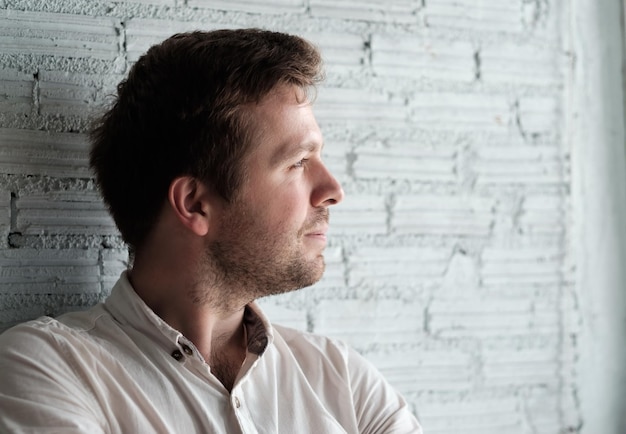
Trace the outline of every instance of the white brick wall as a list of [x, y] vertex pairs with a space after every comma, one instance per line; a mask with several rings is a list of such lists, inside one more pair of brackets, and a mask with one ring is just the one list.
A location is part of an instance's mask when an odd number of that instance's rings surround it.
[[87, 164], [89, 116], [95, 112], [138, 56], [153, 44], [177, 31], [257, 26], [301, 34], [321, 46], [329, 77], [319, 93], [315, 109], [326, 139], [325, 158], [346, 191], [346, 201], [331, 213], [331, 236], [325, 277], [313, 288], [261, 301], [276, 322], [346, 340], [372, 361], [407, 398], [429, 433], [524, 434], [577, 432], [581, 416], [576, 402], [575, 347], [563, 344], [564, 336], [576, 337], [577, 305], [570, 297], [572, 281], [565, 271], [576, 265], [565, 241], [571, 235], [569, 157], [562, 121], [567, 55], [561, 47], [562, 0], [491, 0], [240, 0], [236, 1], [178, 0], [93, 1], [0, 0], [0, 323], [3, 328], [25, 319], [85, 307], [104, 298], [127, 260], [123, 245], [96, 194]]

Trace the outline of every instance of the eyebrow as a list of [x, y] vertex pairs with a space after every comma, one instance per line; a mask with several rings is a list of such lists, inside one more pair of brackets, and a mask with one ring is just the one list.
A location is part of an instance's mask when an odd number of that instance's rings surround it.
[[272, 166], [277, 165], [292, 158], [297, 155], [303, 153], [310, 153], [316, 151], [319, 147], [320, 153], [324, 146], [323, 141], [320, 146], [314, 142], [306, 141], [298, 144], [286, 143], [281, 146], [275, 151], [270, 159], [270, 163]]

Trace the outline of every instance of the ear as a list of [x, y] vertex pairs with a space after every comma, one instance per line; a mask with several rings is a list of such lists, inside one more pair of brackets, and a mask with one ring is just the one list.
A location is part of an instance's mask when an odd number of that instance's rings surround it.
[[183, 176], [175, 179], [171, 182], [168, 193], [168, 199], [171, 207], [175, 215], [182, 224], [198, 236], [203, 236], [208, 233], [210, 224], [210, 206], [208, 190], [203, 184], [193, 177], [187, 176]]

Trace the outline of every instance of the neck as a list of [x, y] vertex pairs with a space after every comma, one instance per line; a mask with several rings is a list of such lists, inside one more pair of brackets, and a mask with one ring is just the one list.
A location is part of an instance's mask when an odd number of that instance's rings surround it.
[[[195, 262], [181, 256], [168, 255], [162, 259], [155, 257], [148, 258], [138, 255], [128, 277], [135, 291], [156, 314], [172, 327], [179, 331], [194, 344], [210, 367], [212, 372], [228, 390], [231, 390], [237, 375], [246, 355], [246, 348], [243, 318], [246, 302], [233, 299], [232, 295], [237, 293], [235, 289], [208, 285], [208, 281], [188, 266]], [[161, 250], [151, 250], [156, 253]]]

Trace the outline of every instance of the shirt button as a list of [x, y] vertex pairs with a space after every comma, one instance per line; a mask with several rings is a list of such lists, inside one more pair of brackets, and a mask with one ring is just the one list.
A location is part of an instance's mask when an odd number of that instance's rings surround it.
[[241, 404], [239, 399], [238, 397], [234, 397], [234, 404], [237, 409], [240, 408]]
[[193, 351], [188, 345], [184, 344], [182, 346], [183, 351], [188, 355], [191, 356], [193, 353]]
[[178, 361], [182, 360], [184, 356], [183, 355], [180, 350], [176, 349], [171, 354], [171, 355], [174, 359]]

